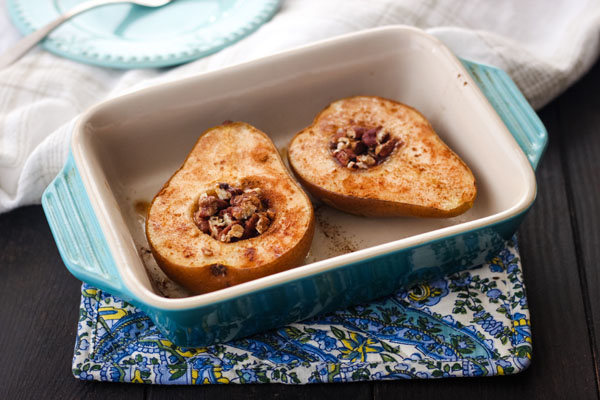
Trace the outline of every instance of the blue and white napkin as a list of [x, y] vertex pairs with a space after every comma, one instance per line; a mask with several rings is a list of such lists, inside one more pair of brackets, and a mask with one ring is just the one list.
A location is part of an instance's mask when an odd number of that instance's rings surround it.
[[165, 384], [267, 383], [301, 384], [327, 382], [505, 375], [520, 372], [530, 364], [532, 351], [529, 316], [518, 251], [513, 240], [489, 263], [472, 270], [454, 274], [436, 281], [422, 284], [371, 303], [349, 308], [246, 338], [202, 348], [179, 348], [164, 337], [145, 314], [131, 305], [86, 284], [82, 288], [82, 298], [73, 366], [74, 377], [84, 380]]

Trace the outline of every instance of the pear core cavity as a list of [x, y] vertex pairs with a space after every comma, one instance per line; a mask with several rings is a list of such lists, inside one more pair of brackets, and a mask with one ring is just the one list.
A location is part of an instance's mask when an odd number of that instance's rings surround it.
[[214, 190], [201, 194], [196, 205], [196, 209], [193, 213], [192, 217], [196, 226], [204, 233], [222, 242], [228, 243], [255, 237], [260, 235], [268, 229], [275, 216], [274, 210], [269, 208], [268, 202], [260, 188], [251, 188], [241, 189], [226, 183], [218, 183]]

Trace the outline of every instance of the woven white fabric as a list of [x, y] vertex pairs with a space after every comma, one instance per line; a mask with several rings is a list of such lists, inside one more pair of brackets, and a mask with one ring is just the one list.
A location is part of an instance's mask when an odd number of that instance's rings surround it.
[[[255, 33], [218, 53], [176, 68], [121, 71], [81, 64], [61, 58], [37, 48], [13, 65], [0, 71], [0, 213], [22, 205], [38, 203], [42, 192], [62, 166], [67, 154], [69, 134], [77, 117], [93, 104], [129, 91], [157, 83], [194, 75], [245, 61], [328, 37], [378, 26], [397, 24], [413, 25], [425, 29], [446, 43], [458, 56], [500, 67], [511, 76], [534, 107], [539, 108], [563, 91], [591, 67], [599, 53], [600, 29], [600, 2], [593, 0], [559, 0], [551, 2], [539, 0], [505, 0], [501, 2], [396, 0], [283, 0], [280, 11]], [[4, 51], [20, 38], [3, 7], [0, 11], [0, 52]]]

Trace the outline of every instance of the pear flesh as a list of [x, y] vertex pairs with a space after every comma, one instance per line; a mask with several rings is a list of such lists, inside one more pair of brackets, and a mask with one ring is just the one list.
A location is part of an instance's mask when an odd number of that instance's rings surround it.
[[[415, 109], [395, 101], [374, 96], [356, 96], [333, 102], [317, 115], [312, 124], [297, 134], [292, 140], [288, 149], [288, 159], [293, 172], [302, 185], [314, 196], [329, 205], [349, 213], [367, 216], [397, 216], [452, 217], [463, 213], [472, 207], [477, 193], [475, 178], [466, 164], [441, 140], [425, 117]], [[391, 150], [382, 157], [375, 156], [376, 144], [366, 150], [361, 150], [365, 155], [352, 158], [353, 153], [340, 155], [337, 147], [340, 134], [346, 132], [352, 146], [356, 144], [352, 139], [353, 132], [373, 130], [385, 140]], [[363, 156], [369, 163], [357, 164]]]
[[[288, 173], [274, 145], [267, 135], [249, 124], [241, 122], [232, 122], [215, 127], [202, 134], [181, 167], [162, 188], [150, 205], [146, 222], [146, 235], [154, 257], [158, 264], [169, 277], [196, 294], [207, 293], [279, 272], [302, 264], [310, 248], [314, 231], [314, 215], [312, 205], [306, 195]], [[268, 204], [270, 215], [269, 223], [260, 234], [245, 238], [241, 236], [234, 241], [219, 240], [204, 232], [196, 225], [194, 215], [198, 213], [198, 199], [204, 194], [213, 192], [224, 183], [243, 190], [258, 190]]]

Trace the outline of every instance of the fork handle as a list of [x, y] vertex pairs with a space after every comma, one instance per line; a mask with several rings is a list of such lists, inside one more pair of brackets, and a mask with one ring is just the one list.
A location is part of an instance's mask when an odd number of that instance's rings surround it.
[[77, 5], [71, 9], [64, 13], [54, 20], [23, 38], [19, 41], [10, 49], [0, 56], [0, 70], [10, 65], [20, 58], [38, 43], [42, 40], [52, 31], [67, 20], [83, 12], [93, 8], [109, 4], [126, 2], [128, 0], [91, 0]]

